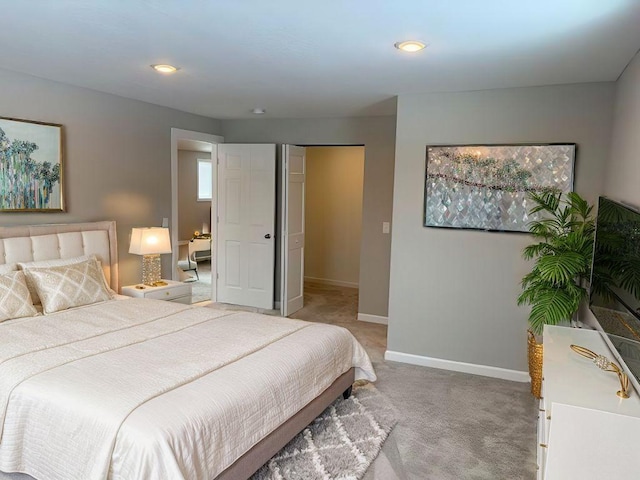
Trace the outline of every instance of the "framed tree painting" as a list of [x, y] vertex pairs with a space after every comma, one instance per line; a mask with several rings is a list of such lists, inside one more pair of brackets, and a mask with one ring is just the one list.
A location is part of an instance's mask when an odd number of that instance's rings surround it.
[[64, 212], [62, 125], [0, 117], [0, 212]]
[[572, 143], [563, 144], [495, 145], [447, 145], [427, 147], [424, 207], [424, 225], [430, 227], [457, 228], [515, 232], [528, 232], [528, 222], [537, 219], [529, 216], [529, 210], [533, 205], [527, 194], [533, 192], [553, 191], [566, 193], [573, 190], [574, 169], [576, 145]]

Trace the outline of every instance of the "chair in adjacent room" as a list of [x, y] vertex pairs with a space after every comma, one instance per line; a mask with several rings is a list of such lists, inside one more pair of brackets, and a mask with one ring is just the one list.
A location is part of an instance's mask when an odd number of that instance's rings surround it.
[[211, 239], [206, 239], [194, 238], [189, 241], [188, 248], [188, 254], [186, 259], [178, 261], [178, 267], [186, 272], [190, 271], [194, 271], [196, 275], [196, 279], [199, 280], [198, 269], [198, 261], [207, 260], [211, 259]]

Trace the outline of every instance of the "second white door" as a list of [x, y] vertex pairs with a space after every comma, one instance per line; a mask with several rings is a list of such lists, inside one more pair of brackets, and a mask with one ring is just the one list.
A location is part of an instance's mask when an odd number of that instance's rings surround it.
[[272, 309], [274, 296], [275, 234], [275, 215], [276, 169], [275, 144], [219, 144], [218, 149], [218, 238], [214, 239], [217, 255], [217, 302]]
[[281, 312], [284, 317], [290, 315], [303, 307], [304, 293], [304, 257], [305, 235], [305, 197], [306, 153], [305, 148], [291, 145], [282, 145], [282, 208], [281, 283]]

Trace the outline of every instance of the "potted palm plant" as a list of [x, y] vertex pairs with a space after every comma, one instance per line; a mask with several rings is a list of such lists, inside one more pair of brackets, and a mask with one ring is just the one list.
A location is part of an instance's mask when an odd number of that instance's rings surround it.
[[529, 367], [532, 384], [532, 392], [536, 397], [540, 396], [542, 370], [542, 345], [539, 340], [544, 324], [557, 325], [571, 322], [588, 293], [584, 285], [590, 276], [592, 259], [595, 224], [592, 214], [592, 206], [577, 193], [571, 192], [565, 195], [554, 191], [547, 191], [539, 193], [531, 192], [529, 196], [535, 205], [530, 209], [530, 214], [539, 218], [529, 223], [529, 232], [539, 241], [523, 249], [523, 257], [527, 260], [534, 260], [533, 270], [522, 279], [523, 290], [518, 299], [518, 305], [531, 304], [531, 311], [528, 318], [530, 328], [529, 333]]

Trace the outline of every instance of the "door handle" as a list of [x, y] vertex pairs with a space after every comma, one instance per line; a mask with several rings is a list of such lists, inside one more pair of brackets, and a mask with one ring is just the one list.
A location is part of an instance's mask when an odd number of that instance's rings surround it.
[[270, 239], [271, 237], [271, 235], [269, 234], [267, 234], [265, 235], [264, 236], [265, 239]]

